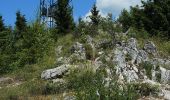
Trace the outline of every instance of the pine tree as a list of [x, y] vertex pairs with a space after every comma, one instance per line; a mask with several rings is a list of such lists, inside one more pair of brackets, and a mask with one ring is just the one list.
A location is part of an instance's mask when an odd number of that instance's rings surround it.
[[73, 30], [75, 26], [73, 18], [73, 9], [70, 5], [70, 1], [72, 0], [58, 0], [56, 4], [54, 14], [54, 18], [56, 23], [56, 27], [60, 33], [64, 33], [65, 35], [68, 31], [69, 32]]
[[4, 52], [5, 50], [9, 45], [8, 46], [9, 41], [9, 37], [10, 31], [8, 28], [6, 28], [3, 22], [2, 16], [0, 16], [0, 53]]
[[126, 9], [122, 9], [124, 10], [122, 11], [120, 17], [119, 15], [119, 19], [118, 19], [120, 23], [121, 23], [123, 28], [123, 32], [125, 32], [129, 29], [132, 24], [132, 19], [130, 14]]
[[5, 27], [3, 21], [2, 16], [0, 16], [0, 32], [4, 31], [5, 29]]
[[20, 33], [25, 31], [27, 26], [26, 22], [27, 22], [24, 15], [22, 15], [20, 11], [17, 11], [16, 16], [16, 22], [15, 23], [17, 31]]
[[89, 16], [91, 20], [93, 25], [98, 25], [100, 20], [99, 10], [97, 10], [97, 8], [96, 4], [94, 4], [91, 10], [91, 14], [93, 15]]

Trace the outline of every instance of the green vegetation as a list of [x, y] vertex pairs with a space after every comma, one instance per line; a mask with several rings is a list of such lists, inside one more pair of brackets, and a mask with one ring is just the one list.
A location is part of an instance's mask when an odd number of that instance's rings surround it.
[[[118, 82], [118, 76], [116, 76], [113, 61], [112, 62], [113, 57], [112, 53], [115, 46], [114, 44], [122, 40], [126, 41], [128, 38], [133, 37], [138, 40], [140, 49], [143, 49], [144, 41], [149, 40], [153, 41], [155, 43], [161, 57], [166, 57], [170, 55], [170, 43], [169, 39], [170, 35], [169, 25], [170, 17], [167, 13], [169, 10], [169, 1], [167, 0], [160, 2], [158, 0], [142, 2], [143, 8], [137, 7], [131, 7], [130, 12], [123, 10], [118, 20], [112, 20], [113, 16], [109, 13], [106, 19], [100, 16], [95, 3], [91, 10], [90, 22], [84, 22], [81, 17], [76, 25], [73, 20], [72, 9], [69, 3], [72, 0], [58, 0], [56, 5], [54, 14], [55, 16], [56, 26], [50, 29], [38, 20], [28, 24], [24, 16], [18, 11], [16, 14], [16, 19], [15, 28], [13, 29], [9, 26], [5, 26], [3, 22], [2, 16], [0, 16], [0, 75], [13, 78], [14, 84], [7, 84], [7, 86], [0, 86], [0, 99], [5, 100], [12, 99], [28, 99], [29, 97], [53, 95], [58, 95], [64, 92], [72, 93], [76, 96], [78, 100], [91, 100], [89, 99], [98, 100], [135, 100], [142, 96], [149, 96], [151, 92], [156, 94], [159, 91], [158, 86], [151, 86], [146, 83], [126, 83], [123, 85]], [[87, 61], [82, 60], [78, 60], [74, 57], [70, 60], [70, 64], [76, 64], [81, 68], [72, 68], [70, 74], [65, 77], [66, 83], [62, 84], [53, 83], [51, 80], [43, 80], [39, 77], [43, 71], [50, 68], [54, 68], [62, 64], [55, 59], [62, 57], [68, 58], [72, 53], [70, 49], [75, 42], [79, 42], [82, 43], [85, 49]], [[151, 80], [152, 76], [151, 70], [153, 69], [153, 65], [148, 62], [143, 62], [140, 66], [141, 69], [145, 69], [147, 75]], [[98, 56], [104, 64], [95, 72], [92, 66]], [[108, 77], [106, 68], [112, 69], [112, 74], [110, 82], [104, 80]], [[90, 43], [87, 43], [87, 36], [91, 36], [92, 38], [91, 42], [98, 45], [93, 45], [98, 49], [95, 50]], [[127, 54], [125, 60], [127, 61], [131, 61], [132, 57]], [[125, 32], [128, 30], [127, 36], [120, 35], [119, 33]], [[58, 46], [62, 46], [61, 52], [55, 50]], [[156, 76], [159, 82], [161, 77], [158, 73]], [[18, 85], [14, 83], [22, 83]], [[103, 42], [104, 39], [107, 40]], [[103, 52], [99, 54], [102, 50]], [[101, 46], [97, 48], [97, 46]]]
[[0, 16], [0, 32], [4, 31], [5, 29], [5, 27], [3, 21], [2, 16]]
[[63, 35], [67, 33], [68, 33], [73, 30], [75, 25], [74, 24], [73, 15], [72, 8], [69, 3], [70, 3], [71, 0], [58, 0], [56, 5], [55, 6], [54, 18], [57, 26], [56, 25], [56, 30], [57, 28], [59, 34], [64, 33]]
[[101, 99], [114, 100], [132, 100], [137, 99], [138, 95], [136, 94], [134, 89], [132, 85], [127, 85], [127, 87], [119, 84], [118, 82], [117, 84], [116, 75], [114, 78], [109, 84], [109, 86], [106, 86], [107, 82], [103, 79], [107, 77], [106, 72], [104, 69], [98, 70], [97, 72], [93, 72], [92, 69], [90, 69], [87, 65], [87, 69], [73, 70], [68, 78], [68, 88], [74, 91], [78, 100], [83, 100], [81, 99], [88, 100], [92, 99], [95, 100]]
[[91, 20], [93, 25], [98, 25], [100, 20], [99, 21], [100, 17], [99, 14], [99, 10], [97, 10], [97, 8], [96, 4], [94, 4], [91, 10], [91, 14], [92, 14], [90, 17]]
[[170, 12], [170, 5], [169, 7], [170, 1], [168, 0], [160, 0], [162, 1], [156, 0], [145, 0], [147, 1], [142, 1], [142, 5], [140, 8], [138, 5], [134, 7], [131, 7], [131, 9], [129, 13], [127, 10], [123, 10], [119, 18], [120, 24], [121, 22], [123, 26], [123, 30], [126, 31], [131, 27], [134, 27], [139, 30], [141, 29], [145, 29], [151, 36], [155, 36], [158, 35], [163, 37], [167, 39], [169, 39], [170, 37], [169, 31], [170, 19], [169, 10]]
[[151, 80], [152, 78], [152, 73], [153, 65], [149, 62], [144, 62], [140, 64], [140, 67], [145, 69], [147, 77], [148, 76]]

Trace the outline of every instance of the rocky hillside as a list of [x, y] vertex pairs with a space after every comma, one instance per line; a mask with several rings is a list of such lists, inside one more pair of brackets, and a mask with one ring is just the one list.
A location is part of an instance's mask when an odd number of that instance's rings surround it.
[[99, 100], [103, 100], [107, 99], [112, 100], [152, 100], [154, 99], [159, 100], [163, 100], [165, 99], [170, 100], [170, 61], [169, 54], [165, 51], [169, 50], [164, 47], [166, 50], [160, 48], [164, 43], [161, 44], [160, 41], [150, 41], [153, 39], [145, 39], [135, 38], [131, 36], [132, 32], [120, 33], [115, 33], [115, 37], [114, 35], [107, 32], [98, 29], [98, 35], [94, 36], [84, 35], [77, 39], [70, 34], [60, 38], [52, 49], [49, 49], [49, 55], [46, 55], [41, 62], [37, 63], [38, 64], [29, 65], [14, 72], [6, 75], [0, 78], [0, 99], [8, 99], [25, 100], [26, 97], [29, 100], [46, 100], [50, 99], [69, 100], [76, 100], [74, 99], [83, 100], [92, 100], [90, 99]]
[[[101, 82], [101, 87], [106, 88], [103, 90], [110, 91], [110, 95], [103, 93], [101, 89], [96, 87], [94, 90], [96, 92], [93, 94], [86, 94], [89, 95], [96, 95], [98, 99], [106, 98], [106, 97], [114, 94], [113, 90], [110, 88], [114, 86], [112, 85], [118, 84], [116, 88], [120, 91], [129, 93], [130, 100], [131, 100], [134, 95], [131, 94], [130, 90], [134, 91], [131, 93], [139, 94], [138, 98], [142, 98], [140, 100], [147, 98], [151, 98], [149, 100], [156, 98], [170, 100], [170, 85], [169, 87], [170, 79], [170, 61], [169, 57], [161, 57], [160, 52], [157, 48], [154, 42], [148, 40], [142, 41], [143, 45], [141, 46], [138, 40], [134, 38], [128, 38], [128, 33], [119, 33], [117, 36], [123, 38], [113, 42], [112, 36], [108, 35], [99, 34], [99, 36], [94, 37], [88, 36], [90, 35], [85, 36], [84, 40], [78, 41], [73, 42], [68, 50], [66, 50], [67, 46], [61, 45], [56, 48], [56, 68], [44, 70], [41, 75], [42, 80], [50, 80], [54, 84], [67, 84], [71, 82], [75, 82], [71, 84], [72, 88], [70, 90], [75, 93], [70, 96], [64, 100], [73, 100], [79, 96], [84, 95], [80, 93], [87, 93], [86, 89], [88, 88], [87, 86], [85, 90], [79, 90], [77, 93], [74, 86], [75, 84], [81, 87], [79, 81], [86, 82], [86, 78], [79, 77], [87, 70], [90, 70], [98, 76], [100, 76], [100, 81], [97, 80], [97, 82]], [[63, 93], [68, 93], [68, 89], [64, 89]], [[133, 87], [132, 89], [128, 87], [129, 85]], [[92, 81], [95, 81], [95, 76], [94, 79], [92, 77]], [[91, 80], [87, 80], [89, 84]], [[80, 78], [80, 81], [79, 80], [74, 78]], [[120, 95], [127, 96], [124, 94], [120, 94]], [[62, 53], [66, 51], [68, 53]], [[83, 85], [85, 83], [80, 83]], [[82, 98], [87, 98], [83, 96]], [[116, 99], [115, 97], [111, 99]], [[91, 84], [92, 86], [95, 84]], [[72, 79], [73, 77], [74, 81]], [[87, 76], [82, 76], [85, 77]]]

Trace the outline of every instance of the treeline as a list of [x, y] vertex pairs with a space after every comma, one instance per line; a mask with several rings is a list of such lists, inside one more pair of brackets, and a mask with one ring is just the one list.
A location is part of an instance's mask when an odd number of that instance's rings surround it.
[[143, 29], [147, 31], [150, 35], [151, 36], [160, 36], [164, 38], [170, 39], [170, 0], [149, 0], [145, 1], [142, 1], [142, 5], [140, 6], [131, 7], [130, 11], [128, 13], [128, 11], [124, 9], [121, 14], [119, 18], [119, 22], [122, 23], [124, 32], [128, 30], [130, 27], [134, 27], [139, 30]]

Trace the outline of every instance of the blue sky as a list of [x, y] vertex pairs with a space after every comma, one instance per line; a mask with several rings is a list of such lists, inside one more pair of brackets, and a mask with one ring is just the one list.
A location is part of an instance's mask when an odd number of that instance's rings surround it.
[[[35, 19], [36, 17], [36, 15], [38, 11], [39, 5], [39, 1], [41, 0], [1, 0], [0, 3], [0, 15], [2, 15], [5, 23], [7, 25], [14, 25], [16, 16], [15, 15], [16, 11], [19, 10], [25, 15], [28, 21], [31, 21]], [[87, 13], [88, 13], [89, 10], [93, 4], [94, 4], [95, 0], [73, 0], [72, 4], [74, 8], [73, 11], [74, 9], [73, 13], [74, 11], [74, 16], [75, 20], [79, 18], [80, 16], [82, 17]]]
[[[72, 0], [72, 4], [74, 8], [73, 11], [74, 15], [74, 19], [76, 20], [80, 17], [84, 17], [89, 15], [90, 14], [89, 12], [93, 4], [96, 2], [98, 9], [102, 12], [100, 13], [104, 16], [108, 13], [113, 13], [113, 14], [115, 17], [119, 15], [120, 11], [124, 8], [128, 9], [130, 7], [128, 6], [139, 4], [140, 2], [140, 0]], [[11, 25], [13, 26], [15, 22], [15, 14], [17, 10], [19, 10], [25, 15], [28, 22], [34, 20], [38, 11], [39, 7], [39, 1], [41, 0], [1, 0], [0, 3], [0, 15], [2, 15], [5, 23], [7, 25]]]

